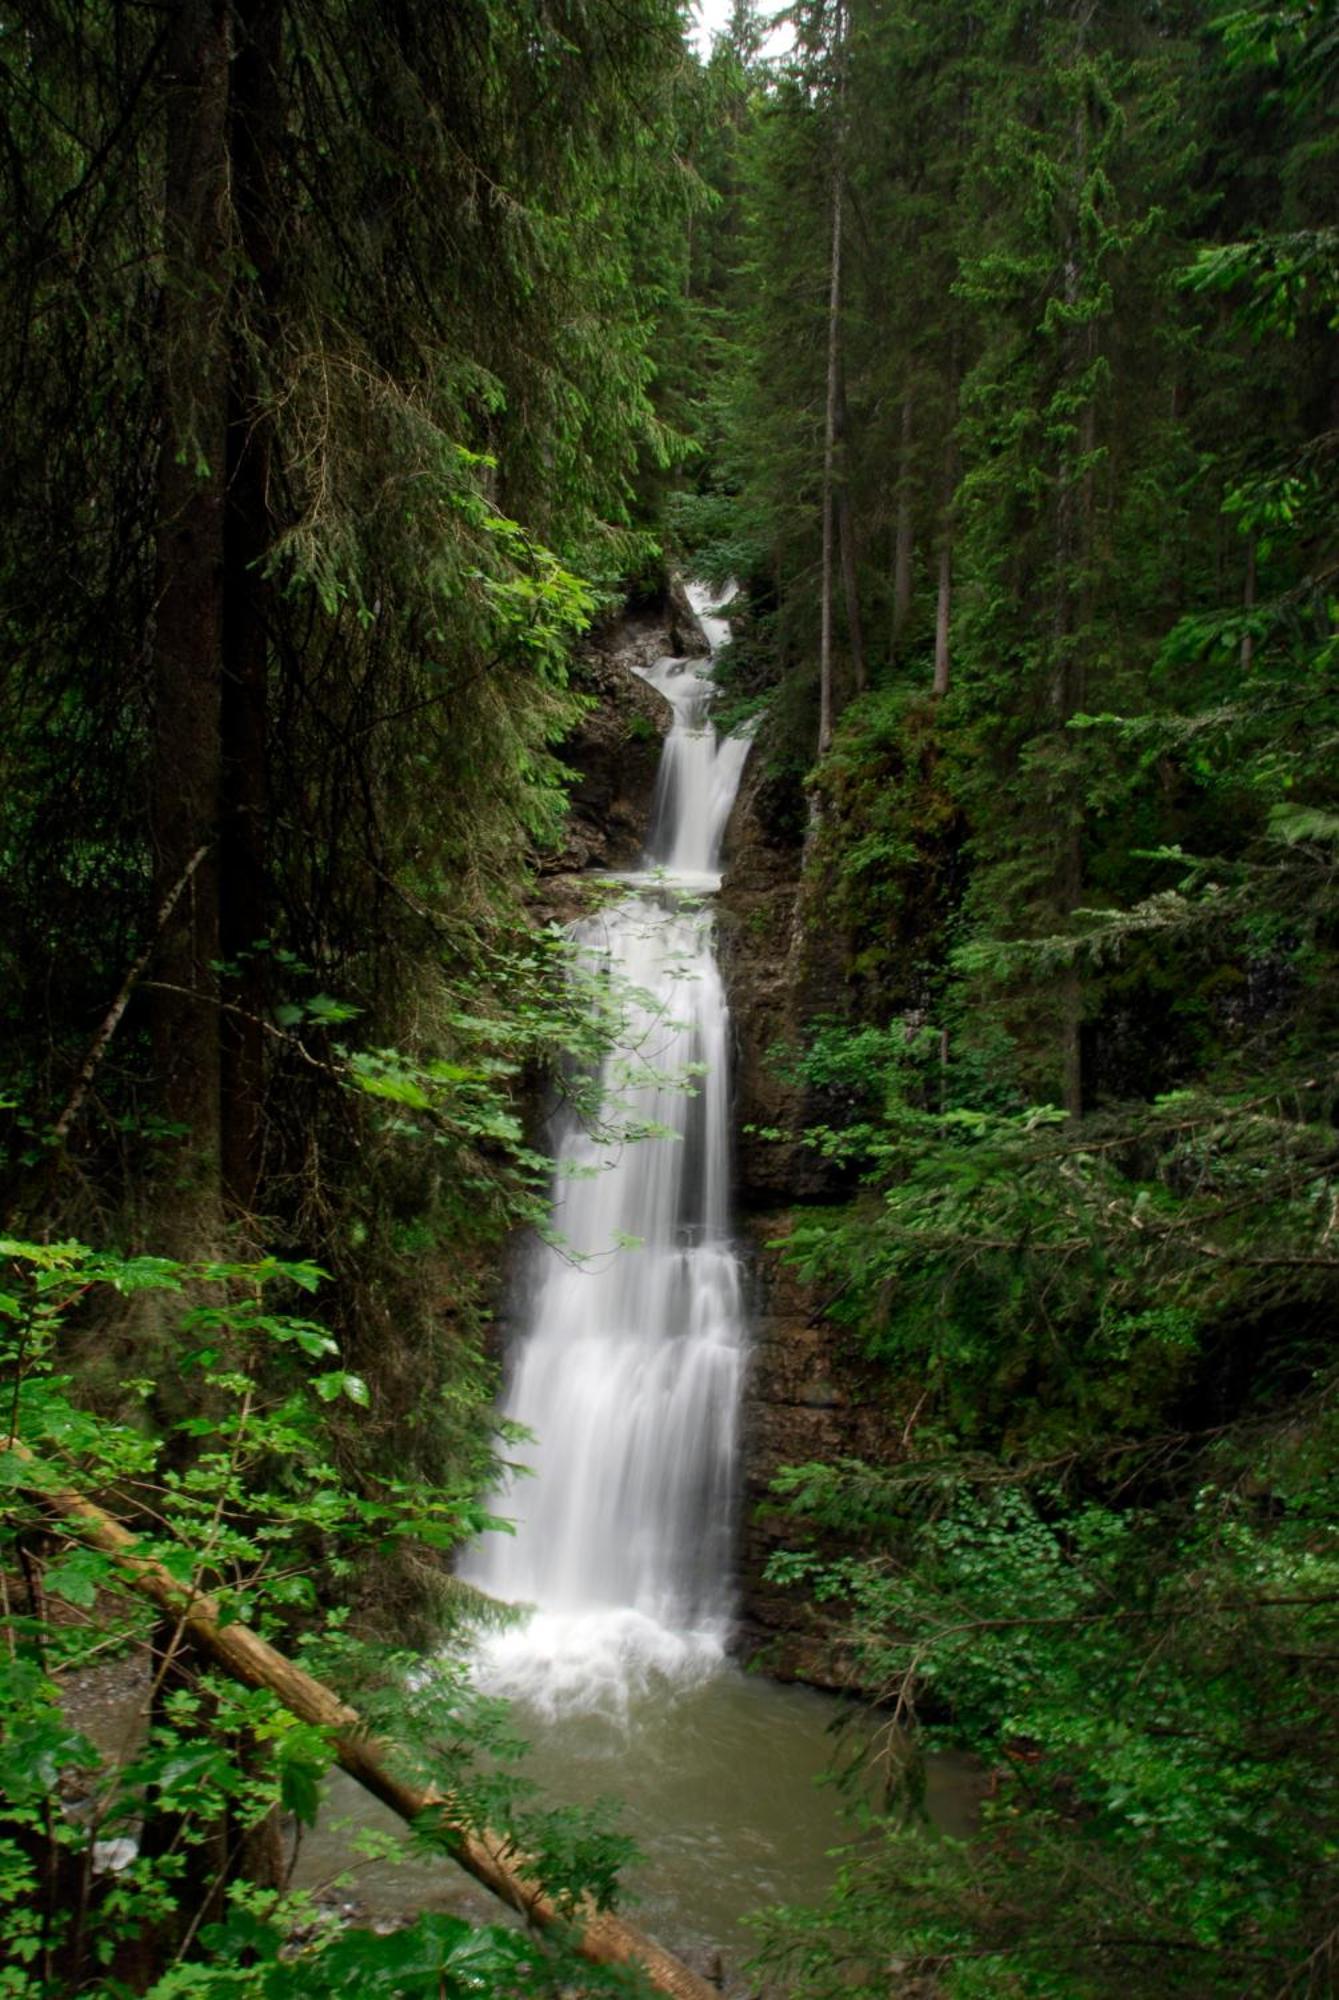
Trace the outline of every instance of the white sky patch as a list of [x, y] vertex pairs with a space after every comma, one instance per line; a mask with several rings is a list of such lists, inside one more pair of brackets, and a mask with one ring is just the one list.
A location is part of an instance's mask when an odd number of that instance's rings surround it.
[[731, 10], [731, 0], [696, 0], [693, 10], [692, 39], [700, 55], [705, 59], [709, 54], [713, 38], [725, 28], [729, 21]]
[[[727, 29], [732, 11], [732, 0], [694, 0], [692, 39], [703, 60], [709, 56], [713, 37]], [[765, 43], [763, 53], [770, 58], [785, 54], [791, 46], [792, 36], [789, 26], [773, 30]], [[760, 10], [764, 20], [774, 17], [780, 10], [781, 0], [773, 0], [773, 5], [764, 0]]]

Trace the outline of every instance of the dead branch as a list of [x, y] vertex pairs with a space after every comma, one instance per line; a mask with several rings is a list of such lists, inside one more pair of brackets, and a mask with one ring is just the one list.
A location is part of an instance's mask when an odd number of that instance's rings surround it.
[[161, 935], [182, 895], [208, 851], [208, 846], [201, 846], [195, 852], [160, 906], [150, 938], [127, 972], [112, 1006], [95, 1036], [82, 1065], [70, 1096], [52, 1130], [54, 1144], [63, 1143], [124, 1014], [135, 987], [148, 965]]

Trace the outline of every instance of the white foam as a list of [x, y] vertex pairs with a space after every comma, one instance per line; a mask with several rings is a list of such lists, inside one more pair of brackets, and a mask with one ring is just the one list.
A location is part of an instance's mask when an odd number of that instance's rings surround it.
[[524, 1702], [549, 1718], [574, 1713], [595, 1713], [623, 1720], [637, 1701], [653, 1692], [686, 1690], [710, 1679], [725, 1665], [727, 1628], [723, 1622], [688, 1631], [674, 1630], [647, 1614], [629, 1607], [607, 1607], [583, 1611], [536, 1611], [525, 1624], [489, 1634], [476, 1655], [475, 1681], [484, 1691]]
[[97, 1874], [125, 1872], [139, 1856], [139, 1843], [134, 1838], [120, 1837], [94, 1841], [92, 1855], [92, 1871]]

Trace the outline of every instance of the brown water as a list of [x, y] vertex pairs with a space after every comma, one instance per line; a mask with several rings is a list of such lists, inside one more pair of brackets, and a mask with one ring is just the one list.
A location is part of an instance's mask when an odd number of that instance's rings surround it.
[[[803, 1687], [780, 1685], [724, 1665], [692, 1685], [657, 1675], [632, 1694], [623, 1713], [616, 1707], [552, 1717], [520, 1701], [512, 1705], [516, 1728], [533, 1746], [523, 1768], [550, 1804], [589, 1804], [606, 1797], [622, 1802], [621, 1826], [641, 1848], [642, 1861], [625, 1875], [624, 1913], [701, 1970], [714, 1973], [718, 1958], [728, 1994], [751, 1991], [745, 1967], [756, 1946], [746, 1916], [770, 1905], [816, 1903], [823, 1898], [854, 1835], [842, 1815], [843, 1796], [831, 1781], [833, 1764], [872, 1742], [876, 1726], [848, 1703]], [[446, 1857], [418, 1855], [402, 1823], [343, 1773], [333, 1772], [317, 1826], [301, 1836], [294, 1882], [361, 1921], [389, 1927], [430, 1911], [448, 1911], [480, 1923], [512, 1920], [505, 1908]], [[140, 1735], [147, 1684], [139, 1668], [125, 1663], [77, 1676], [67, 1691], [70, 1715], [109, 1754], [122, 1754]], [[965, 1760], [937, 1757], [928, 1762], [927, 1805], [932, 1822], [950, 1835], [971, 1832], [981, 1791], [981, 1775]], [[356, 1842], [370, 1834], [390, 1857], [361, 1859]]]
[[[784, 1686], [726, 1668], [692, 1687], [655, 1686], [631, 1701], [626, 1715], [570, 1714], [555, 1720], [516, 1704], [515, 1726], [533, 1745], [524, 1769], [550, 1803], [588, 1804], [605, 1797], [622, 1801], [621, 1825], [642, 1850], [641, 1864], [626, 1874], [623, 1910], [632, 1920], [700, 1969], [711, 1969], [719, 1953], [727, 1992], [748, 1992], [745, 1964], [756, 1946], [745, 1917], [768, 1904], [819, 1902], [835, 1877], [841, 1851], [853, 1838], [830, 1777], [839, 1722], [852, 1716], [848, 1704], [809, 1689]], [[337, 1776], [317, 1828], [304, 1839], [296, 1879], [300, 1886], [324, 1889], [346, 1870], [352, 1881], [340, 1894], [366, 1919], [388, 1921], [429, 1910], [447, 1910], [481, 1921], [497, 1921], [500, 1905], [445, 1859], [349, 1864], [352, 1831], [372, 1827], [402, 1835], [400, 1824], [348, 1780]], [[940, 1758], [929, 1769], [929, 1815], [946, 1832], [969, 1830], [980, 1788], [971, 1770]]]

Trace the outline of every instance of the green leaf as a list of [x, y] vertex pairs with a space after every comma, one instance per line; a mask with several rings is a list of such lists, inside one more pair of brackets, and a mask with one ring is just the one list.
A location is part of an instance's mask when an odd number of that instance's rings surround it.
[[93, 1549], [76, 1548], [46, 1570], [44, 1580], [47, 1590], [84, 1609], [93, 1607], [98, 1590], [116, 1568], [109, 1558]]
[[313, 1377], [313, 1386], [322, 1401], [330, 1402], [341, 1396], [360, 1406], [366, 1407], [369, 1402], [369, 1392], [363, 1377], [344, 1371], [332, 1371]]

